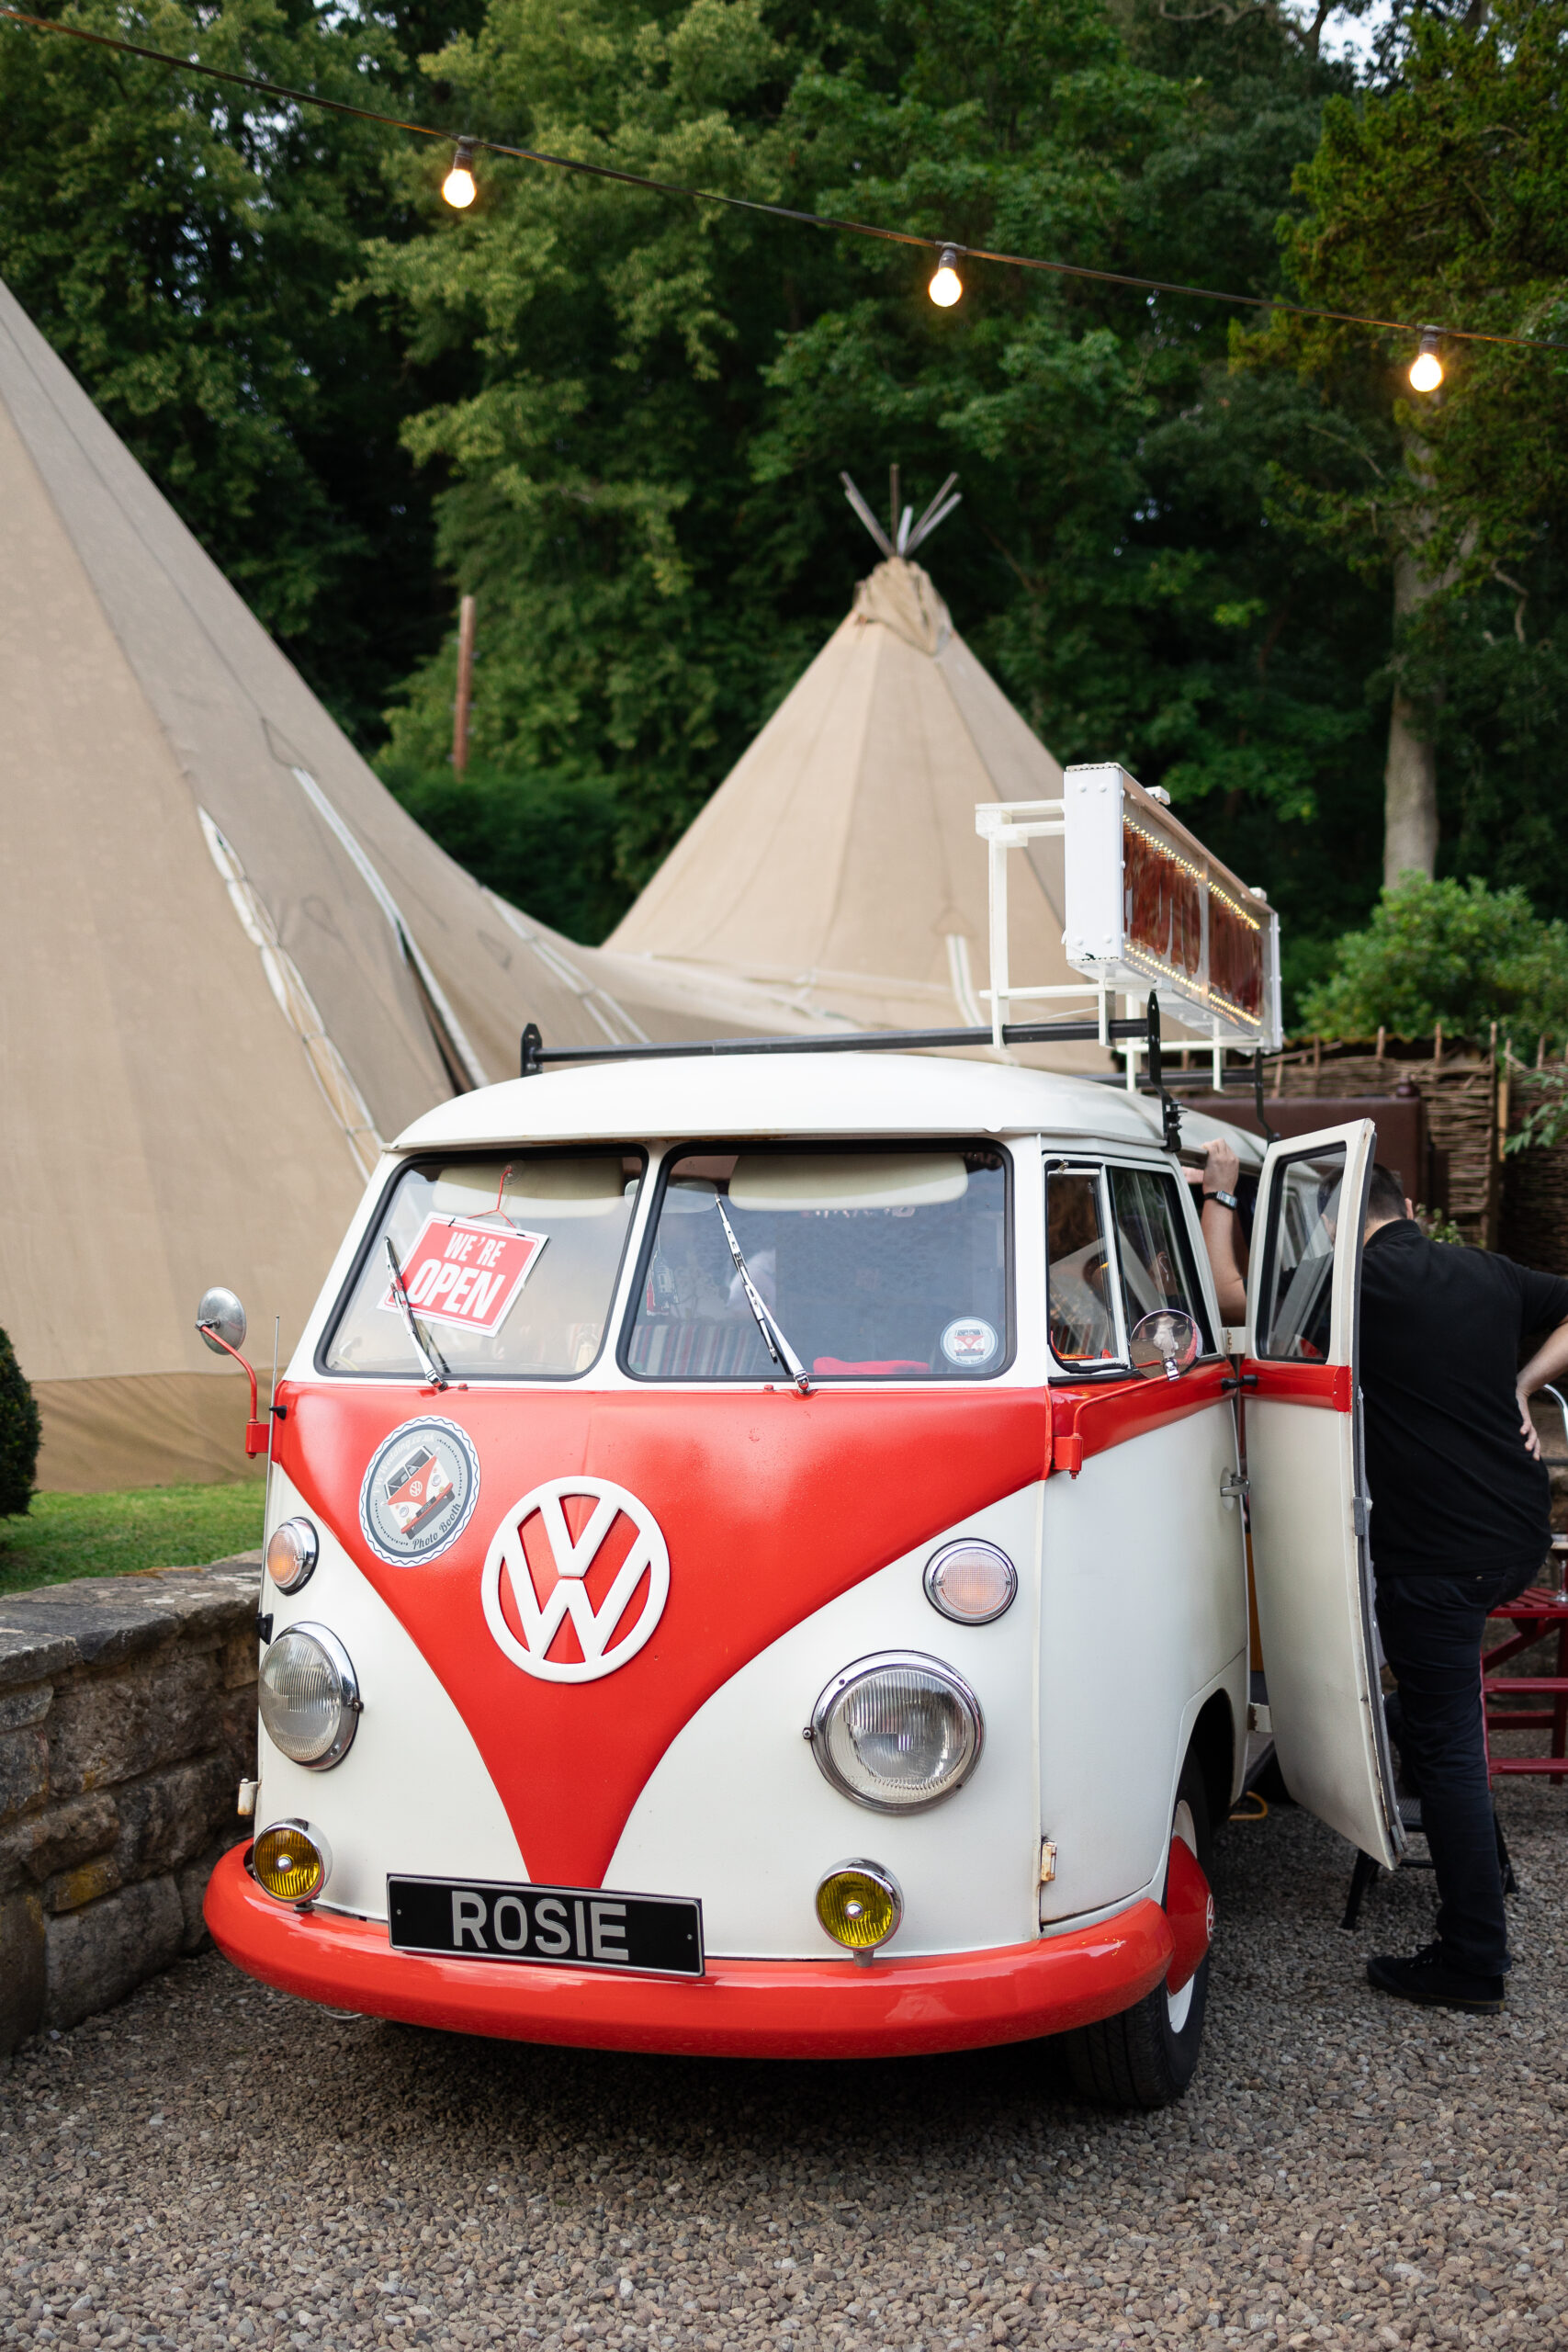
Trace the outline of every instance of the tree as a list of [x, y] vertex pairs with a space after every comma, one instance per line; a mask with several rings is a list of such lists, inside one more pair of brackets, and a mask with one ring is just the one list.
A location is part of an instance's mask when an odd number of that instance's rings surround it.
[[[427, 234], [374, 254], [368, 288], [400, 313], [421, 366], [476, 351], [483, 389], [416, 419], [410, 444], [456, 477], [439, 502], [443, 557], [480, 605], [474, 740], [491, 774], [614, 792], [622, 892], [639, 883], [840, 616], [869, 552], [841, 503], [841, 468], [874, 490], [894, 458], [919, 501], [957, 466], [965, 501], [928, 559], [964, 629], [1060, 755], [1117, 755], [1248, 856], [1320, 933], [1344, 927], [1369, 895], [1353, 805], [1371, 736], [1361, 682], [1387, 631], [1328, 553], [1282, 537], [1263, 514], [1267, 467], [1292, 447], [1317, 397], [1290, 382], [1228, 379], [1224, 316], [1209, 306], [967, 266], [963, 305], [943, 315], [924, 296], [931, 258], [487, 163], [473, 215], [441, 217], [426, 165]], [[1323, 94], [1350, 78], [1311, 59], [1279, 19], [1178, 29], [1151, 9], [1126, 40], [1095, 0], [1043, 12], [950, 0], [835, 20], [745, 0], [697, 0], [648, 21], [621, 0], [582, 0], [559, 20], [525, 0], [493, 0], [482, 34], [428, 61], [461, 92], [471, 119], [550, 149], [946, 236], [1246, 288], [1273, 283], [1292, 161], [1314, 144]], [[412, 681], [385, 773], [435, 775], [450, 746], [453, 647]], [[1352, 803], [1343, 824], [1317, 825], [1325, 794]]]
[[[445, 602], [432, 568], [431, 489], [399, 445], [401, 418], [417, 398], [395, 340], [373, 311], [341, 311], [336, 289], [356, 268], [363, 237], [409, 226], [382, 178], [388, 136], [370, 125], [283, 104], [65, 40], [0, 26], [0, 274], [228, 576], [341, 718], [372, 740], [391, 688], [438, 637]], [[184, 0], [150, 0], [133, 28], [145, 44], [396, 112], [410, 74], [387, 21], [297, 0], [230, 0], [218, 11]], [[124, 15], [106, 0], [80, 0], [72, 21], [121, 33]], [[435, 8], [412, 17], [414, 30], [445, 29], [453, 17]]]
[[7, 1334], [0, 1329], [0, 1517], [22, 1515], [28, 1511], [35, 1482], [41, 1430], [39, 1411], [31, 1388], [21, 1370]]
[[1302, 1017], [1309, 1030], [1328, 1037], [1371, 1037], [1381, 1026], [1406, 1038], [1430, 1035], [1439, 1023], [1450, 1035], [1484, 1035], [1494, 1021], [1520, 1039], [1568, 1031], [1568, 925], [1540, 921], [1522, 888], [1490, 893], [1478, 879], [1468, 884], [1411, 876], [1384, 894], [1367, 928], [1339, 940], [1334, 978], [1306, 993]]
[[[1568, 492], [1568, 365], [1549, 354], [1481, 343], [1448, 343], [1442, 394], [1423, 403], [1403, 382], [1412, 347], [1387, 336], [1379, 349], [1358, 329], [1278, 314], [1265, 335], [1237, 338], [1238, 359], [1287, 365], [1332, 401], [1319, 432], [1337, 440], [1337, 480], [1326, 479], [1314, 444], [1279, 471], [1275, 513], [1322, 546], [1337, 548], [1359, 574], [1391, 582], [1396, 639], [1385, 776], [1385, 885], [1407, 870], [1435, 873], [1438, 841], [1438, 759], [1443, 681], [1435, 660], [1457, 602], [1495, 586], [1527, 605], [1531, 591], [1519, 581], [1546, 555]], [[1294, 177], [1306, 211], [1284, 230], [1288, 275], [1303, 302], [1378, 316], [1441, 322], [1482, 333], [1551, 337], [1568, 319], [1568, 145], [1565, 0], [1504, 0], [1490, 12], [1425, 10], [1405, 18], [1395, 77], [1385, 90], [1329, 102], [1318, 151]], [[1347, 458], [1360, 480], [1344, 484]]]

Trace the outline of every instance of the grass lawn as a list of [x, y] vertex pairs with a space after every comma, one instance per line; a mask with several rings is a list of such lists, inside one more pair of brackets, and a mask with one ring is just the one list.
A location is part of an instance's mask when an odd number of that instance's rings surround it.
[[37, 1493], [26, 1516], [0, 1519], [0, 1595], [83, 1577], [163, 1566], [199, 1565], [260, 1545], [263, 1531], [264, 1481], [256, 1479], [226, 1485], [193, 1484], [101, 1494]]

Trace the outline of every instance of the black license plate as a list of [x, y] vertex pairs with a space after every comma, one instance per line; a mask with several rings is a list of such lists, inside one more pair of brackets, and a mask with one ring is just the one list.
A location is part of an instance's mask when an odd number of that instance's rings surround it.
[[393, 1949], [446, 1956], [702, 1977], [704, 1971], [701, 1903], [696, 1900], [529, 1884], [388, 1876], [389, 1937]]

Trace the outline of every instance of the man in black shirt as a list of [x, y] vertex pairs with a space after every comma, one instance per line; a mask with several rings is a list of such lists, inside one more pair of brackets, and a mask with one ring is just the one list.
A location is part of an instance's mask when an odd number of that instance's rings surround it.
[[[1529, 1408], [1529, 1397], [1568, 1370], [1568, 1283], [1489, 1252], [1434, 1243], [1421, 1234], [1395, 1174], [1378, 1165], [1368, 1200], [1360, 1296], [1360, 1372], [1378, 1622], [1385, 1656], [1400, 1686], [1390, 1716], [1410, 1785], [1418, 1792], [1439, 1895], [1437, 1940], [1412, 1958], [1375, 1957], [1368, 1973], [1376, 1988], [1425, 2004], [1491, 2011], [1501, 2007], [1510, 1958], [1484, 1747], [1480, 1659], [1488, 1611], [1529, 1584], [1551, 1546], [1550, 1483]], [[1247, 1308], [1238, 1259], [1223, 1211], [1235, 1193], [1235, 1157], [1227, 1145], [1210, 1145], [1201, 1221], [1224, 1317], [1239, 1325]], [[1544, 1330], [1550, 1336], [1519, 1370], [1525, 1339]]]
[[[1539, 1571], [1551, 1544], [1550, 1483], [1528, 1407], [1530, 1395], [1568, 1369], [1568, 1283], [1489, 1252], [1430, 1242], [1412, 1219], [1396, 1175], [1378, 1166], [1371, 1182], [1360, 1293], [1360, 1371], [1378, 1621], [1385, 1655], [1400, 1687], [1390, 1716], [1410, 1782], [1418, 1792], [1439, 1895], [1437, 1941], [1411, 1959], [1374, 1958], [1369, 1980], [1382, 1991], [1438, 2006], [1498, 2008], [1510, 1960], [1483, 1737], [1479, 1660], [1488, 1611], [1522, 1589]], [[1525, 1339], [1542, 1330], [1551, 1336], [1520, 1370]]]

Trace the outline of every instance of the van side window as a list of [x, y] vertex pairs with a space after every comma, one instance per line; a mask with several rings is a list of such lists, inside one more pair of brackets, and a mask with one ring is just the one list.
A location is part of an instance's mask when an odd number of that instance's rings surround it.
[[1104, 1228], [1101, 1176], [1098, 1170], [1051, 1170], [1047, 1171], [1048, 1322], [1051, 1347], [1057, 1360], [1068, 1364], [1098, 1364], [1121, 1359], [1112, 1298], [1111, 1254]]
[[1192, 1317], [1202, 1338], [1204, 1353], [1211, 1351], [1212, 1340], [1191, 1263], [1174, 1178], [1150, 1170], [1114, 1168], [1110, 1171], [1126, 1322], [1130, 1332], [1144, 1317], [1163, 1307], [1178, 1308]]
[[1325, 1361], [1329, 1351], [1329, 1321], [1339, 1189], [1345, 1173], [1345, 1147], [1336, 1146], [1322, 1153], [1293, 1155], [1281, 1162], [1278, 1179], [1280, 1191], [1269, 1262], [1262, 1278], [1257, 1324], [1260, 1357], [1314, 1362]]

